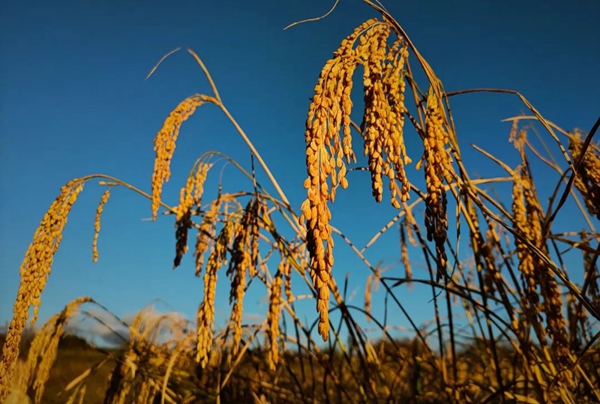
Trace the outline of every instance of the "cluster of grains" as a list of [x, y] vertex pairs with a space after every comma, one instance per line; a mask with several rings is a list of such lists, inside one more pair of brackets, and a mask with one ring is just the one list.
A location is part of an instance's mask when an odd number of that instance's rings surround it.
[[208, 259], [206, 267], [206, 272], [204, 276], [204, 293], [203, 300], [198, 310], [197, 317], [197, 350], [196, 359], [204, 369], [209, 359], [209, 353], [213, 343], [213, 326], [215, 315], [215, 301], [216, 285], [218, 277], [217, 273], [220, 268], [226, 264], [227, 258], [228, 247], [234, 233], [235, 222], [227, 221], [221, 230], [215, 242], [215, 245]]
[[268, 364], [271, 370], [275, 370], [277, 363], [278, 365], [280, 354], [277, 339], [279, 335], [279, 323], [282, 301], [282, 274], [279, 270], [274, 277], [269, 289], [269, 304], [267, 316], [267, 322], [268, 326], [267, 331], [269, 342], [269, 347], [267, 359]]
[[[596, 314], [600, 312], [600, 267], [598, 267], [596, 258], [593, 252], [595, 248], [591, 243], [594, 239], [592, 235], [583, 230], [581, 235], [581, 239], [580, 243], [583, 256], [584, 277], [588, 286], [582, 290], [582, 291], [589, 300], [596, 311]], [[568, 294], [569, 302], [569, 308], [568, 312], [570, 328], [569, 334], [572, 338], [571, 345], [573, 351], [579, 351], [583, 345], [583, 340], [589, 338], [587, 326], [588, 322], [588, 314], [579, 301], [572, 294]], [[576, 332], [579, 327], [580, 333]]]
[[226, 274], [230, 277], [231, 285], [229, 301], [233, 306], [231, 313], [231, 322], [234, 328], [233, 339], [233, 355], [237, 355], [242, 335], [242, 325], [243, 303], [246, 287], [246, 276], [254, 277], [257, 273], [258, 255], [259, 218], [264, 209], [262, 208], [263, 204], [257, 198], [253, 198], [248, 203], [238, 226], [236, 226], [236, 234], [233, 242], [231, 262]]
[[405, 83], [403, 76], [404, 65], [408, 55], [407, 47], [398, 39], [391, 48], [386, 44], [391, 30], [387, 24], [371, 19], [362, 24], [343, 40], [332, 59], [328, 60], [321, 72], [315, 88], [306, 123], [306, 160], [308, 177], [304, 183], [308, 197], [302, 205], [300, 221], [307, 220], [307, 243], [311, 261], [310, 265], [312, 282], [317, 292], [317, 309], [319, 313], [318, 332], [327, 341], [329, 329], [328, 311], [330, 275], [333, 264], [333, 243], [330, 226], [331, 214], [327, 202], [334, 201], [338, 185], [345, 189], [348, 185], [346, 163], [357, 161], [352, 147], [351, 124], [353, 74], [358, 64], [364, 67], [363, 81], [365, 96], [365, 109], [361, 126], [364, 143], [364, 154], [368, 155], [373, 195], [378, 202], [382, 200], [384, 175], [390, 179], [391, 202], [397, 209], [409, 196], [409, 186], [403, 166], [411, 162], [406, 153], [403, 137]]
[[[342, 157], [345, 157], [347, 162], [356, 161], [351, 142], [349, 117], [352, 108], [351, 93], [353, 83], [352, 78], [356, 65], [353, 47], [355, 41], [361, 32], [376, 23], [376, 20], [369, 20], [360, 26], [344, 40], [332, 59], [327, 62], [321, 73], [315, 88], [315, 93], [309, 108], [305, 134], [308, 177], [304, 184], [307, 189], [308, 199], [302, 204], [302, 216], [307, 222], [307, 237], [308, 247], [311, 258], [311, 277], [317, 293], [317, 308], [320, 317], [318, 330], [325, 340], [328, 338], [329, 323], [328, 318], [329, 285], [333, 256], [332, 252], [333, 244], [329, 222], [331, 215], [327, 202], [335, 198], [335, 193], [329, 193], [328, 177], [331, 175], [332, 184], [340, 184], [343, 188], [347, 188], [346, 167]], [[342, 124], [344, 137], [340, 143], [339, 132]], [[336, 165], [339, 171], [334, 175]]]
[[[524, 187], [528, 185], [527, 176], [522, 173], [522, 169], [518, 169], [515, 173], [512, 196], [512, 201], [513, 221], [516, 232], [524, 238], [534, 241], [541, 233], [541, 226], [538, 217], [530, 217], [533, 215], [537, 216], [535, 210], [526, 208], [524, 200]], [[535, 314], [538, 308], [539, 302], [537, 291], [536, 267], [540, 264], [539, 260], [522, 240], [515, 238], [515, 242], [519, 264], [519, 269], [523, 283], [523, 288], [529, 312], [528, 321], [533, 322], [534, 326], [537, 322], [537, 317]]]
[[595, 308], [597, 313], [600, 313], [600, 268], [597, 263], [596, 257], [590, 250], [591, 245], [590, 242], [593, 238], [584, 231], [581, 236], [581, 241], [582, 245], [588, 247], [587, 249], [583, 249], [583, 255], [585, 274], [585, 278], [590, 280], [586, 293]]
[[479, 259], [484, 259], [486, 272], [485, 270], [484, 278], [487, 292], [488, 290], [491, 296], [498, 287], [503, 288], [502, 286], [503, 282], [501, 273], [496, 263], [496, 257], [494, 253], [495, 246], [499, 237], [495, 228], [493, 227], [494, 223], [488, 223], [488, 227], [485, 238], [486, 240], [480, 247], [479, 252], [480, 256]]
[[438, 277], [445, 272], [447, 257], [444, 244], [447, 238], [448, 221], [447, 214], [447, 199], [443, 183], [452, 181], [452, 160], [448, 149], [449, 137], [444, 127], [443, 111], [441, 103], [433, 88], [431, 86], [427, 94], [426, 116], [426, 132], [423, 140], [424, 150], [424, 161], [427, 195], [425, 200], [426, 206], [425, 222], [427, 231], [427, 237], [429, 241], [435, 241], [438, 267]]
[[97, 248], [99, 234], [101, 227], [101, 216], [104, 208], [110, 196], [110, 189], [107, 189], [103, 194], [100, 201], [96, 211], [94, 225], [94, 236], [92, 244], [93, 258], [93, 262], [97, 262], [99, 254], [98, 253], [98, 246]]
[[[562, 310], [563, 304], [560, 288], [553, 274], [546, 264], [536, 255], [526, 243], [518, 238], [514, 238], [519, 260], [519, 268], [523, 283], [526, 318], [534, 328], [541, 343], [545, 345], [547, 335], [551, 338], [558, 365], [570, 366], [568, 342], [565, 326], [565, 321]], [[513, 191], [513, 220], [515, 229], [519, 235], [547, 255], [548, 251], [542, 236], [542, 227], [543, 211], [539, 202], [533, 181], [526, 167], [522, 165], [515, 172]], [[546, 319], [546, 328], [542, 326], [540, 313], [544, 312]], [[568, 378], [569, 372], [563, 372], [560, 377], [564, 382]], [[541, 296], [544, 301], [539, 301]]]
[[208, 171], [212, 165], [200, 163], [193, 174], [189, 176], [184, 187], [180, 191], [180, 202], [176, 209], [176, 219], [175, 223], [176, 231], [176, 254], [173, 269], [179, 266], [183, 256], [188, 250], [188, 231], [193, 226], [192, 215], [194, 209], [200, 207], [204, 186]]
[[[600, 221], [600, 149], [597, 145], [590, 143], [589, 147], [583, 156], [582, 163], [579, 167], [575, 180], [575, 186], [581, 192], [583, 196], [588, 210], [591, 215], [597, 217]], [[577, 131], [569, 140], [569, 149], [576, 162], [581, 156], [583, 143]]]
[[68, 321], [75, 315], [78, 308], [83, 304], [94, 301], [88, 297], [81, 297], [72, 301], [65, 307], [61, 313], [55, 315], [48, 320], [36, 335], [30, 347], [22, 381], [24, 383], [21, 387], [21, 391], [26, 391], [31, 387], [35, 392], [35, 403], [40, 403], [44, 392], [45, 386], [49, 378], [50, 371], [56, 358], [59, 341], [63, 334]]
[[289, 260], [294, 258], [287, 258], [282, 254], [281, 260], [278, 269], [284, 276], [284, 288], [287, 302], [292, 302], [294, 298], [292, 291], [291, 280], [292, 269], [292, 265], [290, 264]]
[[222, 198], [220, 198], [215, 200], [211, 203], [209, 208], [205, 213], [202, 222], [200, 223], [197, 235], [194, 254], [195, 258], [195, 272], [196, 276], [200, 276], [204, 262], [204, 256], [212, 244], [216, 234], [216, 227], [220, 206], [221, 206]]
[[205, 101], [202, 96], [192, 96], [181, 102], [169, 115], [154, 140], [154, 150], [156, 154], [152, 179], [152, 216], [155, 221], [160, 203], [163, 183], [168, 181], [170, 177], [170, 163], [174, 153], [181, 125], [186, 120], [194, 113], [195, 109], [205, 103]]
[[383, 199], [383, 175], [388, 176], [391, 195], [391, 204], [399, 210], [402, 202], [409, 198], [410, 185], [406, 176], [404, 165], [412, 162], [407, 155], [403, 137], [404, 115], [405, 110], [404, 101], [405, 82], [403, 78], [403, 71], [408, 52], [400, 39], [396, 40], [391, 49], [387, 49], [386, 45], [389, 34], [389, 25], [378, 25], [359, 38], [360, 42], [356, 49], [357, 57], [365, 57], [363, 78], [365, 107], [361, 127], [364, 139], [364, 154], [368, 155], [369, 169], [371, 175], [372, 193], [378, 203]]
[[[159, 344], [158, 340], [164, 338], [169, 332], [181, 339], [181, 321], [174, 320], [171, 314], [158, 315], [153, 311], [143, 310], [138, 313], [129, 329], [129, 339], [127, 347], [118, 358], [118, 364], [114, 369], [110, 377], [110, 382], [107, 389], [104, 402], [108, 404], [119, 404], [127, 402], [145, 403], [154, 402], [154, 396], [158, 392], [167, 368], [167, 361], [172, 352], [173, 344], [177, 348], [177, 342], [174, 337], [164, 343]], [[166, 396], [167, 402], [175, 402]]]
[[138, 389], [136, 402], [141, 403], [150, 403], [154, 402], [153, 397], [158, 391], [158, 386], [154, 379], [147, 377], [143, 377], [141, 384]]
[[571, 352], [580, 352], [585, 343], [583, 342], [589, 338], [586, 327], [587, 320], [587, 313], [578, 302], [578, 301], [574, 294], [569, 293], [566, 297], [567, 303], [567, 316], [569, 332], [569, 343]]
[[[328, 338], [329, 323], [328, 318], [329, 285], [333, 256], [332, 252], [333, 244], [329, 222], [331, 215], [327, 202], [336, 196], [329, 191], [328, 178], [331, 174], [332, 183], [338, 183], [345, 189], [348, 185], [346, 174], [346, 166], [342, 158], [346, 157], [347, 162], [356, 161], [353, 151], [349, 116], [352, 109], [351, 92], [353, 83], [352, 78], [356, 64], [354, 60], [353, 44], [361, 32], [377, 21], [369, 20], [360, 26], [344, 40], [332, 59], [327, 62], [320, 75], [309, 109], [306, 125], [305, 139], [306, 143], [306, 160], [308, 176], [304, 184], [308, 196], [301, 208], [302, 212], [300, 220], [307, 220], [307, 242], [311, 260], [310, 266], [312, 282], [317, 292], [317, 309], [320, 317], [318, 330], [325, 340]], [[344, 137], [340, 143], [339, 132], [342, 124]], [[334, 175], [336, 165], [339, 171]]]
[[471, 248], [473, 252], [477, 270], [483, 273], [484, 289], [490, 296], [493, 296], [496, 289], [495, 285], [502, 282], [500, 274], [496, 266], [496, 261], [493, 252], [493, 241], [496, 237], [494, 230], [491, 226], [488, 227], [485, 239], [480, 226], [478, 212], [475, 205], [471, 200], [467, 200], [467, 207], [470, 220], [470, 226]]
[[249, 231], [250, 243], [249, 247], [250, 253], [250, 262], [249, 273], [251, 277], [256, 276], [259, 259], [259, 248], [260, 230], [261, 228], [260, 223], [264, 222], [263, 218], [267, 213], [267, 205], [263, 199], [257, 198], [252, 208], [252, 211], [249, 220]]
[[20, 269], [21, 279], [16, 300], [13, 307], [13, 317], [10, 323], [2, 353], [2, 361], [0, 365], [0, 402], [6, 398], [10, 385], [10, 381], [18, 358], [21, 336], [29, 315], [29, 310], [33, 305], [34, 311], [31, 325], [33, 326], [37, 319], [42, 294], [52, 267], [53, 259], [62, 239], [62, 233], [67, 221], [69, 213], [78, 196], [83, 189], [84, 179], [74, 179], [62, 187], [60, 194], [51, 205], [41, 222], [26, 253]]

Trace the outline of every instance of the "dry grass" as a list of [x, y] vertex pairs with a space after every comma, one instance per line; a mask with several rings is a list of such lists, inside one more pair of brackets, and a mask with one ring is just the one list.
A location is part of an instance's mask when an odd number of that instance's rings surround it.
[[[7, 396], [15, 371], [22, 334], [32, 306], [35, 322], [42, 292], [70, 210], [87, 180], [102, 179], [100, 186], [125, 187], [151, 200], [152, 217], [157, 220], [160, 207], [175, 218], [175, 268], [189, 250], [189, 232], [197, 231], [193, 245], [196, 276], [203, 276], [204, 290], [198, 307], [196, 324], [143, 311], [128, 326], [125, 348], [108, 353], [65, 386], [60, 396], [67, 402], [143, 403], [240, 402], [396, 402], [429, 403], [551, 402], [582, 403], [600, 402], [600, 355], [597, 344], [600, 303], [598, 258], [600, 239], [594, 220], [600, 218], [600, 149], [592, 141], [600, 120], [589, 133], [565, 131], [544, 118], [524, 97], [512, 90], [468, 90], [449, 94], [399, 24], [377, 4], [367, 1], [384, 18], [367, 20], [346, 37], [324, 66], [317, 81], [306, 118], [306, 198], [297, 215], [267, 164], [222, 102], [215, 84], [199, 56], [189, 50], [204, 72], [214, 94], [194, 94], [183, 101], [169, 115], [154, 141], [156, 155], [150, 195], [118, 179], [102, 175], [80, 178], [66, 184], [42, 220], [21, 266], [21, 281], [5, 343], [0, 371], [0, 402]], [[478, 91], [518, 95], [532, 115], [515, 117], [509, 136], [521, 161], [513, 168], [483, 149], [477, 149], [507, 172], [506, 177], [471, 179], [460, 150], [449, 104], [452, 97]], [[170, 166], [182, 123], [206, 102], [216, 105], [232, 123], [269, 180], [273, 194], [238, 163], [217, 152], [203, 154], [192, 167], [175, 207], [162, 203], [162, 186], [170, 178]], [[332, 223], [331, 205], [339, 189], [347, 189], [350, 173], [369, 171], [374, 201], [381, 202], [386, 192], [397, 213], [361, 250]], [[37, 403], [42, 401], [64, 328], [76, 309], [92, 299], [75, 300], [43, 327], [31, 345], [24, 375], [19, 376], [21, 390], [28, 391]], [[363, 308], [352, 305], [346, 286], [331, 276], [334, 264], [334, 238], [347, 244], [363, 263], [368, 275]], [[205, 182], [215, 164], [215, 155], [233, 165], [248, 177], [249, 191], [226, 192], [220, 183], [216, 199], [203, 201]], [[397, 225], [399, 239], [398, 260], [405, 269], [404, 276], [385, 276], [388, 269], [368, 262], [367, 251], [385, 233]], [[406, 306], [410, 291], [405, 285], [431, 291], [432, 322], [418, 326]], [[267, 291], [268, 307], [259, 322], [244, 321], [244, 300], [249, 288], [258, 284]], [[228, 278], [231, 313], [227, 325], [220, 330], [215, 327], [215, 295], [220, 272]], [[544, 181], [556, 174], [557, 186], [547, 205], [537, 191], [532, 158], [546, 165]], [[354, 74], [362, 69], [362, 123], [352, 122]], [[110, 361], [114, 366], [101, 394], [90, 392], [90, 375]], [[557, 229], [556, 220], [569, 201], [569, 216], [579, 214], [586, 229]], [[316, 300], [316, 317], [311, 324], [300, 320], [297, 309], [305, 298]], [[103, 195], [96, 213], [93, 256], [96, 261], [101, 214], [110, 194], [110, 188]], [[546, 132], [544, 155], [526, 137], [540, 125]], [[511, 198], [493, 198], [489, 190], [494, 183], [508, 184], [513, 190]], [[410, 324], [411, 339], [402, 341], [392, 335], [400, 320]], [[457, 256], [459, 234], [468, 235], [469, 257]], [[566, 267], [565, 258], [581, 253], [583, 270]], [[423, 169], [424, 182], [412, 177], [410, 154], [418, 157], [414, 169]], [[421, 139], [421, 147], [409, 151], [404, 140], [408, 135]], [[456, 211], [456, 238], [451, 238], [448, 212]], [[365, 167], [355, 154], [356, 139], [362, 140]], [[422, 87], [414, 78], [414, 71], [421, 68], [426, 78]], [[357, 319], [364, 314], [375, 331], [362, 328]], [[559, 149], [562, 160], [551, 154], [548, 141]], [[570, 280], [576, 272], [584, 273], [583, 284]], [[383, 302], [384, 312], [372, 309], [375, 298]], [[295, 294], [294, 287], [310, 291], [308, 295]], [[424, 212], [421, 224], [415, 210], [422, 207]]]

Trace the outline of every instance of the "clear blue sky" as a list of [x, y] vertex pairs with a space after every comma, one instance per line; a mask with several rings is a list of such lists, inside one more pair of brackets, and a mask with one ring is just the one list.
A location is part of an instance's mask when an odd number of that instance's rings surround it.
[[[334, 13], [325, 20], [282, 31], [291, 22], [325, 13], [331, 5], [329, 1], [214, 1], [96, 2], [35, 0], [28, 2], [7, 2], [0, 17], [0, 195], [0, 323], [9, 320], [18, 285], [18, 268], [38, 223], [63, 184], [71, 178], [94, 173], [111, 174], [148, 191], [153, 165], [153, 138], [171, 109], [191, 93], [211, 91], [200, 70], [188, 53], [181, 52], [168, 59], [148, 82], [144, 78], [163, 54], [179, 46], [190, 46], [202, 57], [214, 77], [225, 104], [253, 140], [297, 209], [305, 196], [304, 125], [309, 98], [321, 67], [346, 35], [361, 22], [377, 15], [359, 0], [342, 0]], [[597, 73], [600, 57], [600, 7], [596, 1], [427, 1], [385, 1], [389, 10], [403, 26], [450, 91], [479, 87], [511, 88], [521, 91], [547, 118], [568, 129], [579, 126], [588, 131], [600, 112], [600, 77]], [[194, 278], [190, 254], [178, 270], [172, 271], [174, 232], [172, 218], [162, 218], [156, 223], [141, 220], [150, 217], [150, 202], [124, 189], [116, 189], [103, 215], [99, 263], [91, 263], [94, 212], [103, 189], [89, 182], [73, 210], [42, 301], [41, 322], [76, 297], [88, 294], [121, 316], [133, 313], [155, 298], [165, 299], [173, 309], [193, 319], [202, 293], [202, 280]], [[499, 122], [525, 109], [514, 96], [483, 94], [454, 99], [453, 110], [468, 167], [483, 175], [503, 175], [467, 148], [474, 142], [515, 164], [517, 155], [507, 140], [509, 124]], [[196, 157], [206, 150], [221, 150], [248, 167], [248, 152], [239, 136], [215, 107], [203, 107], [183, 127], [172, 166], [173, 175], [165, 190], [164, 200], [175, 205], [179, 189]], [[376, 206], [371, 199], [367, 176], [354, 173], [348, 191], [340, 193], [333, 208], [334, 223], [361, 247], [394, 215], [387, 205]], [[335, 275], [340, 281], [351, 271], [350, 289], [361, 304], [367, 269], [349, 258], [339, 239]], [[368, 257], [373, 262], [398, 259], [397, 235], [395, 230]], [[228, 314], [225, 273], [220, 276], [218, 315]], [[407, 306], [429, 317], [417, 292], [402, 295]], [[264, 311], [266, 305], [260, 293], [248, 297], [249, 313]], [[249, 189], [229, 167], [231, 189]], [[406, 141], [415, 161], [421, 153], [415, 138]], [[305, 316], [315, 318], [313, 301], [306, 304]]]

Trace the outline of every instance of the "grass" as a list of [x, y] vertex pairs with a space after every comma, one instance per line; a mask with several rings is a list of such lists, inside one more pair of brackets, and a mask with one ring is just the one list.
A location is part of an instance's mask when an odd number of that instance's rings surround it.
[[[213, 94], [195, 94], [182, 101], [168, 116], [153, 145], [156, 153], [151, 195], [114, 177], [99, 175], [77, 178], [65, 185], [43, 219], [24, 260], [13, 319], [7, 331], [0, 370], [0, 398], [5, 398], [11, 385], [28, 392], [36, 402], [101, 402], [108, 403], [275, 402], [548, 403], [600, 403], [600, 354], [598, 350], [600, 307], [598, 258], [600, 241], [594, 222], [600, 218], [600, 148], [592, 140], [600, 124], [600, 118], [589, 132], [564, 130], [543, 117], [520, 93], [510, 90], [480, 89], [449, 93], [400, 25], [380, 5], [366, 1], [383, 18], [367, 20], [348, 35], [323, 67], [309, 105], [306, 126], [307, 199], [296, 211], [248, 136], [227, 109], [208, 70], [197, 53], [187, 50], [204, 72]], [[128, 331], [120, 334], [125, 344], [119, 351], [59, 349], [67, 323], [89, 305], [108, 310], [87, 296], [71, 302], [36, 334], [28, 349], [24, 377], [14, 377], [30, 306], [34, 306], [33, 324], [70, 209], [87, 183], [93, 180], [106, 189], [95, 215], [94, 260], [102, 212], [113, 187], [123, 186], [150, 200], [154, 220], [161, 209], [175, 220], [176, 234], [174, 268], [193, 245], [197, 276], [203, 278], [204, 291], [195, 323], [145, 310], [127, 325], [113, 316]], [[505, 170], [505, 177], [473, 179], [463, 160], [450, 108], [451, 98], [481, 91], [518, 96], [530, 114], [515, 117], [509, 137], [521, 162], [512, 167], [483, 149], [475, 148]], [[270, 184], [258, 183], [254, 163], [248, 170], [218, 151], [199, 156], [180, 192], [178, 206], [162, 203], [162, 186], [168, 179], [182, 123], [205, 104], [214, 104], [230, 120]], [[336, 193], [345, 190], [355, 171], [369, 171], [372, 194], [377, 203], [387, 198], [398, 213], [361, 251], [331, 223]], [[348, 245], [370, 273], [363, 308], [350, 304], [345, 281], [333, 277], [334, 238]], [[405, 277], [389, 276], [366, 258], [365, 250], [392, 228], [398, 229]], [[216, 199], [206, 201], [204, 183], [220, 160], [230, 162], [248, 177], [248, 189], [230, 194], [220, 185]], [[431, 324], [418, 327], [404, 301], [410, 283], [430, 292], [433, 309]], [[243, 322], [244, 298], [251, 284], [263, 284], [270, 304], [264, 318], [256, 323]], [[217, 282], [229, 282], [232, 309], [226, 328], [215, 330], [214, 298]], [[548, 171], [538, 178], [556, 178], [556, 188], [546, 204], [537, 191], [533, 160], [542, 161]], [[315, 302], [316, 321], [305, 324], [297, 314], [301, 288], [308, 289]], [[587, 229], [558, 229], [555, 225], [560, 215], [580, 215]], [[361, 123], [352, 121], [353, 93], [361, 86], [364, 101]], [[387, 313], [400, 313], [411, 325], [411, 337], [403, 340], [391, 335], [401, 317]], [[513, 190], [509, 201], [492, 195], [491, 185], [506, 184]], [[573, 253], [581, 255], [582, 268], [567, 268], [564, 258]], [[373, 294], [383, 296], [385, 313], [371, 312]], [[406, 150], [404, 136], [420, 137], [421, 150]], [[360, 325], [357, 316], [367, 316], [377, 333], [377, 338]], [[426, 270], [416, 275], [410, 269], [420, 253]], [[545, 153], [538, 151], [527, 138], [532, 133], [540, 137]], [[468, 257], [457, 256], [457, 242], [469, 245]], [[416, 68], [422, 70], [426, 79], [418, 84], [413, 75]], [[576, 272], [585, 274], [580, 285], [571, 279]], [[426, 211], [422, 221], [415, 212], [420, 206]], [[461, 315], [467, 325], [455, 321]]]

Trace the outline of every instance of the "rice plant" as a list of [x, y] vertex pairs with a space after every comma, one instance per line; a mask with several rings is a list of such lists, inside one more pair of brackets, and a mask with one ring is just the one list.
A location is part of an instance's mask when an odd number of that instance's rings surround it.
[[[7, 398], [11, 389], [29, 392], [36, 404], [42, 401], [65, 326], [83, 305], [100, 305], [87, 296], [73, 301], [41, 328], [28, 351], [26, 360], [19, 365], [20, 342], [28, 321], [34, 326], [44, 289], [72, 207], [88, 182], [106, 188], [96, 212], [92, 259], [97, 260], [101, 215], [114, 187], [124, 187], [149, 200], [153, 220], [173, 218], [175, 227], [174, 268], [178, 267], [192, 244], [196, 275], [205, 283], [194, 324], [142, 311], [126, 329], [123, 349], [103, 352], [106, 357], [64, 387], [62, 396], [68, 403], [92, 401], [85, 387], [100, 367], [113, 363], [102, 399], [104, 403], [281, 402], [365, 402], [432, 403], [549, 402], [582, 403], [600, 402], [600, 355], [598, 347], [600, 308], [598, 257], [600, 237], [594, 226], [600, 215], [600, 148], [593, 140], [600, 118], [589, 132], [564, 130], [542, 116], [520, 93], [511, 90], [479, 89], [449, 93], [397, 21], [378, 3], [365, 0], [380, 17], [367, 20], [346, 36], [323, 67], [313, 91], [306, 120], [306, 200], [295, 210], [260, 153], [226, 107], [203, 60], [191, 48], [187, 51], [202, 69], [213, 93], [195, 94], [183, 100], [168, 116], [154, 140], [155, 159], [150, 194], [117, 178], [97, 174], [68, 181], [44, 216], [20, 267], [21, 279], [3, 349], [0, 370], [0, 402]], [[505, 171], [504, 177], [474, 179], [462, 154], [450, 108], [451, 98], [484, 91], [517, 96], [529, 113], [508, 119], [512, 124], [508, 137], [521, 161], [513, 167], [487, 151], [476, 148]], [[220, 152], [207, 152], [199, 157], [181, 188], [177, 207], [163, 203], [162, 187], [169, 180], [178, 137], [184, 121], [206, 104], [213, 104], [229, 119], [270, 183], [264, 186], [257, 179], [254, 166], [244, 167]], [[374, 201], [388, 201], [398, 214], [361, 250], [332, 223], [334, 200], [361, 170], [369, 173]], [[345, 280], [334, 278], [334, 241], [346, 243], [363, 263], [368, 277], [363, 308], [349, 302]], [[370, 263], [364, 252], [389, 230], [399, 232], [399, 253], [406, 276], [387, 276], [385, 268]], [[227, 160], [247, 177], [248, 189], [231, 193], [219, 188], [214, 199], [205, 198], [205, 182], [219, 161]], [[404, 301], [410, 290], [406, 284], [424, 285], [430, 289], [433, 313], [430, 325], [416, 325]], [[243, 322], [244, 300], [251, 282], [264, 285], [269, 305], [264, 319], [255, 323]], [[539, 159], [558, 175], [557, 185], [549, 201], [540, 200], [530, 160]], [[215, 328], [215, 296], [217, 282], [228, 283], [231, 312], [226, 328]], [[309, 290], [315, 302], [314, 323], [303, 322], [297, 312], [298, 286]], [[545, 131], [541, 140], [558, 148], [560, 156], [541, 154], [527, 138], [539, 126]], [[558, 215], [580, 215], [588, 225], [586, 229], [554, 230]], [[391, 333], [400, 321], [398, 313], [411, 324], [410, 337], [401, 340]], [[582, 255], [583, 268], [566, 268], [563, 257], [574, 252]], [[493, 184], [507, 184], [513, 189], [510, 198], [491, 195]], [[361, 123], [351, 119], [357, 93], [364, 98]], [[385, 313], [375, 313], [370, 307], [374, 293], [384, 295]], [[422, 255], [426, 271], [413, 271], [411, 255]], [[469, 245], [468, 261], [458, 256], [458, 242]], [[419, 150], [406, 147], [407, 135], [420, 139]], [[364, 315], [379, 337], [358, 322]], [[572, 281], [574, 272], [583, 273], [583, 283]], [[424, 74], [422, 83], [415, 80], [417, 69]], [[455, 323], [458, 315], [465, 317], [467, 325]], [[565, 204], [580, 207], [566, 213]]]

